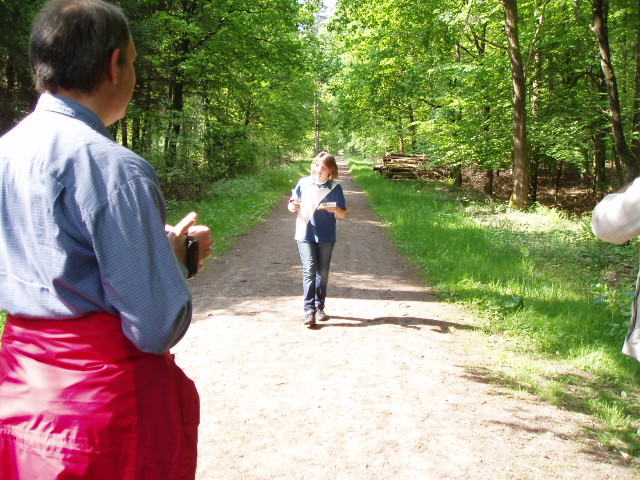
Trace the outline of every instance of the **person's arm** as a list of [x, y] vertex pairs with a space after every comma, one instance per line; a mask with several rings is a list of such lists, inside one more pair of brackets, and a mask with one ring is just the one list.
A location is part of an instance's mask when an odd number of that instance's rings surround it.
[[345, 199], [343, 190], [341, 185], [337, 185], [332, 193], [332, 199], [335, 199], [336, 203], [336, 207], [331, 207], [327, 209], [329, 212], [334, 213], [337, 219], [342, 219], [346, 218], [347, 214], [346, 200]]
[[347, 214], [347, 210], [345, 207], [344, 209], [339, 207], [330, 207], [325, 209], [328, 210], [326, 211], [333, 213], [338, 219], [342, 219], [346, 218]]
[[295, 188], [292, 190], [292, 194], [287, 205], [288, 210], [293, 213], [297, 213], [300, 209], [301, 197], [301, 187], [299, 181]]
[[605, 196], [595, 208], [592, 215], [592, 232], [599, 238], [605, 241], [620, 244], [624, 243], [640, 235], [640, 177], [633, 182], [614, 193]]
[[[185, 334], [190, 324], [192, 313], [192, 301], [191, 294], [184, 272], [180, 270], [173, 246], [165, 229], [165, 210], [163, 197], [157, 180], [144, 175], [137, 175], [135, 170], [127, 174], [128, 181], [122, 183], [109, 196], [108, 203], [93, 214], [88, 222], [104, 292], [106, 305], [121, 318], [123, 334], [140, 350], [149, 353], [161, 354], [173, 347]], [[185, 240], [176, 236], [175, 242], [177, 246]]]

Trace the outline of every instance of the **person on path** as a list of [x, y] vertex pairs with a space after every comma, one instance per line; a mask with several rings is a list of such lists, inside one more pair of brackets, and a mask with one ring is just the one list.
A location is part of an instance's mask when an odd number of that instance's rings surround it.
[[[0, 348], [0, 476], [4, 480], [102, 479], [135, 480], [150, 479], [191, 480], [195, 478], [200, 401], [194, 384], [178, 367], [169, 351], [184, 335], [192, 320], [192, 298], [186, 279], [203, 267], [203, 261], [211, 255], [212, 240], [209, 228], [196, 224], [196, 213], [190, 214], [174, 227], [166, 225], [166, 206], [156, 174], [151, 164], [114, 141], [106, 127], [124, 117], [135, 83], [134, 61], [137, 54], [123, 10], [102, 0], [53, 0], [46, 3], [34, 21], [29, 40], [31, 62], [36, 87], [41, 95], [33, 112], [0, 139], [0, 308], [8, 314]], [[198, 242], [187, 248], [191, 236]]]
[[336, 239], [336, 218], [343, 219], [348, 215], [343, 189], [337, 179], [339, 175], [335, 157], [328, 152], [322, 150], [311, 163], [311, 175], [299, 180], [288, 203], [289, 212], [297, 212], [295, 236], [303, 268], [304, 324], [312, 328], [318, 321], [327, 321], [329, 316], [324, 312], [331, 259]]
[[[622, 244], [640, 235], [640, 177], [618, 191], [604, 197], [596, 206], [592, 215], [592, 232], [599, 238], [610, 243]], [[632, 306], [632, 317], [622, 350], [624, 354], [640, 360], [640, 326], [638, 322], [638, 315], [640, 303], [640, 273], [636, 285], [636, 292]]]

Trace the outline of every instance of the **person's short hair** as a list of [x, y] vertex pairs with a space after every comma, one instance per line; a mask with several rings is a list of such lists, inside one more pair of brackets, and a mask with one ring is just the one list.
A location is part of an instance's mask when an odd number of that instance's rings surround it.
[[311, 173], [315, 174], [319, 173], [323, 166], [328, 168], [330, 172], [329, 176], [331, 179], [335, 179], [339, 178], [338, 167], [334, 156], [327, 151], [320, 151], [313, 160], [311, 164]]
[[111, 55], [116, 48], [120, 49], [120, 66], [126, 61], [126, 50], [131, 39], [128, 21], [122, 10], [118, 7], [101, 0], [50, 0], [43, 7], [33, 22], [29, 39], [30, 47], [30, 60], [36, 89], [40, 92], [47, 91], [54, 93], [59, 89], [74, 90], [91, 93], [100, 85], [106, 75]]

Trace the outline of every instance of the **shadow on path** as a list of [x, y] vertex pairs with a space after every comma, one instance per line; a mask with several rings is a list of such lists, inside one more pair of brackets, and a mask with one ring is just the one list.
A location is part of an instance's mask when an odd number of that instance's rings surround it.
[[[422, 326], [428, 326], [435, 327], [441, 333], [448, 334], [452, 328], [464, 330], [477, 330], [477, 328], [469, 325], [446, 321], [411, 317], [379, 317], [371, 319], [354, 317], [338, 316], [331, 316], [327, 322], [318, 323], [312, 328], [317, 330], [327, 327], [365, 327], [383, 325], [397, 325], [406, 328], [420, 330]], [[336, 323], [336, 320], [347, 320], [350, 322], [340, 322]]]

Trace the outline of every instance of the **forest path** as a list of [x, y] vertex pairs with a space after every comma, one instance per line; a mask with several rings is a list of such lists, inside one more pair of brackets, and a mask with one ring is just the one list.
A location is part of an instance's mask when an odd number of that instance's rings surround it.
[[178, 363], [197, 384], [202, 403], [197, 480], [297, 479], [301, 480], [448, 479], [569, 479], [592, 480], [640, 478], [638, 473], [585, 438], [580, 429], [593, 426], [588, 417], [572, 413], [501, 388], [485, 375], [482, 352], [491, 348], [469, 332], [474, 328], [461, 312], [431, 296], [414, 268], [395, 250], [384, 227], [375, 218], [361, 189], [353, 182], [344, 163], [340, 170], [350, 215], [339, 223], [326, 307], [330, 320], [314, 330], [303, 326], [301, 265], [293, 236], [295, 217], [286, 210], [286, 198], [265, 221], [222, 256], [213, 260], [191, 283], [194, 296], [194, 320], [185, 338], [174, 350]]

